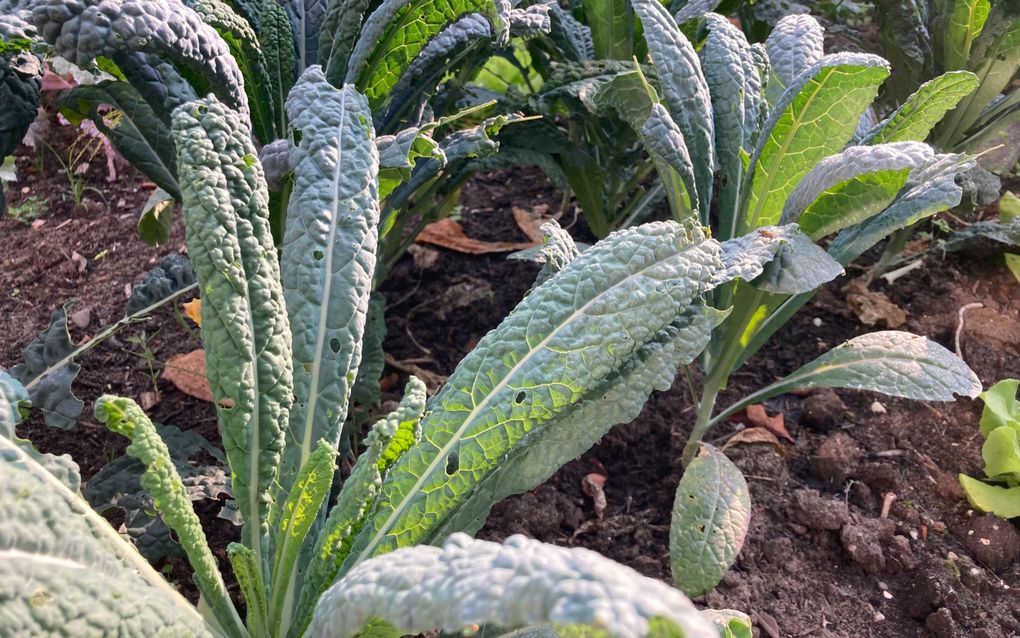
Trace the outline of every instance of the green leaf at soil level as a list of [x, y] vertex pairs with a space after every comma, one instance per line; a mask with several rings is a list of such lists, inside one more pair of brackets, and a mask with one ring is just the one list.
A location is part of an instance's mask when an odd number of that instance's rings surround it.
[[750, 522], [750, 497], [748, 487], [741, 472], [725, 455], [709, 445], [703, 445], [701, 452], [686, 469], [678, 487], [672, 513], [670, 535], [670, 554], [673, 577], [678, 586], [687, 594], [693, 596], [704, 594], [716, 586], [741, 550]]
[[969, 502], [974, 507], [982, 511], [992, 513], [1003, 518], [1014, 518], [1020, 516], [1020, 487], [1014, 487], [1008, 488], [987, 484], [960, 473], [959, 479]]

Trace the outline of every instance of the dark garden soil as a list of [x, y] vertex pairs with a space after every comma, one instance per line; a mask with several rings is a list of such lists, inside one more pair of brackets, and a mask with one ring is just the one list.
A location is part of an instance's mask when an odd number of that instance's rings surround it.
[[[738, 561], [717, 589], [696, 602], [747, 611], [755, 621], [756, 637], [997, 637], [1020, 636], [1020, 540], [1012, 523], [979, 517], [967, 506], [955, 478], [958, 472], [981, 475], [979, 402], [965, 399], [953, 404], [909, 402], [859, 391], [779, 397], [767, 403], [769, 414], [782, 413], [794, 443], [733, 445], [725, 451], [747, 475], [753, 501], [752, 528]], [[8, 185], [8, 204], [18, 208], [31, 196], [45, 199], [37, 221], [0, 218], [0, 367], [18, 363], [21, 348], [45, 328], [53, 311], [73, 298], [71, 337], [78, 344], [121, 316], [127, 290], [166, 253], [185, 250], [179, 218], [168, 246], [151, 249], [136, 238], [137, 217], [148, 193], [140, 176], [127, 167], [111, 185], [98, 159], [87, 176], [105, 195], [88, 194], [82, 208], [68, 204], [66, 180], [49, 158], [38, 171], [32, 154], [18, 157], [19, 182]], [[690, 399], [679, 382], [671, 391], [653, 395], [639, 419], [614, 429], [599, 445], [555, 474], [545, 485], [497, 505], [480, 536], [495, 540], [520, 532], [554, 544], [589, 547], [655, 578], [670, 580], [667, 544], [672, 500], [681, 473], [680, 452], [694, 417]], [[500, 255], [472, 256], [418, 244], [396, 266], [383, 288], [388, 301], [384, 400], [396, 400], [410, 371], [438, 385], [487, 330], [493, 329], [529, 288], [538, 267]], [[110, 434], [91, 417], [92, 402], [105, 391], [155, 402], [149, 410], [153, 419], [217, 439], [213, 407], [183, 394], [158, 374], [167, 358], [200, 345], [168, 308], [147, 322], [127, 329], [87, 354], [74, 389], [87, 406], [75, 430], [64, 432], [44, 426], [37, 414], [18, 430], [46, 451], [73, 454], [86, 480], [125, 447], [123, 438]], [[892, 284], [873, 284], [908, 314], [905, 328], [953, 348], [962, 306], [982, 303], [966, 311], [960, 336], [963, 355], [986, 386], [1003, 377], [1020, 377], [1020, 288], [993, 249], [932, 259]], [[785, 374], [850, 337], [879, 328], [864, 327], [847, 305], [844, 278], [832, 283], [735, 377], [720, 406]], [[559, 209], [560, 195], [536, 172], [512, 171], [479, 176], [462, 192], [462, 223], [468, 235], [483, 240], [526, 241], [510, 215], [511, 207]], [[225, 545], [237, 537], [237, 527], [216, 517], [217, 503], [204, 503], [199, 510], [222, 564]], [[591, 472], [604, 475], [607, 506], [600, 519], [581, 484]], [[195, 595], [181, 560], [173, 560], [166, 570], [187, 594]], [[720, 447], [740, 425], [727, 423], [708, 435]], [[579, 225], [572, 229], [579, 238], [591, 240]], [[151, 351], [155, 375], [143, 354]]]

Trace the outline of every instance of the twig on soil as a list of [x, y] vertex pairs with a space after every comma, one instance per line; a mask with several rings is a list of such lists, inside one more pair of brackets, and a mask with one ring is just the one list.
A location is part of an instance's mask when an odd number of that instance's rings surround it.
[[958, 357], [964, 359], [962, 352], [961, 339], [965, 324], [965, 314], [969, 309], [984, 308], [983, 304], [979, 302], [972, 302], [961, 307], [958, 311], [958, 323], [955, 335], [955, 351]]

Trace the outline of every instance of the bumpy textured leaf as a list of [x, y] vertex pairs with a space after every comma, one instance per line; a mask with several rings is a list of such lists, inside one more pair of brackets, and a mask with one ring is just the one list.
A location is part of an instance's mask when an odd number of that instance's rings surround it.
[[365, 450], [358, 458], [350, 476], [344, 484], [336, 504], [331, 510], [315, 546], [310, 563], [304, 571], [305, 575], [291, 635], [299, 635], [310, 620], [315, 604], [319, 597], [332, 583], [350, 549], [355, 536], [361, 528], [378, 494], [383, 478], [389, 469], [408, 449], [419, 441], [421, 433], [419, 424], [425, 407], [426, 392], [424, 383], [412, 376], [405, 388], [405, 394], [397, 409], [376, 423], [365, 440]]
[[294, 33], [294, 39], [297, 44], [297, 56], [298, 68], [301, 72], [318, 62], [319, 40], [319, 31], [325, 17], [328, 0], [284, 0], [284, 5], [293, 25]]
[[712, 186], [715, 161], [713, 117], [710, 92], [693, 46], [680, 31], [666, 9], [656, 0], [635, 0], [632, 5], [643, 25], [650, 55], [659, 77], [659, 90], [666, 106], [681, 130], [692, 159], [697, 180], [698, 201], [706, 203], [701, 210], [703, 223], [707, 222], [708, 202], [712, 202]]
[[700, 53], [702, 66], [711, 96], [714, 124], [715, 145], [721, 184], [719, 195], [719, 228], [723, 239], [733, 238], [744, 167], [741, 157], [742, 151], [750, 147], [750, 140], [745, 138], [746, 107], [749, 94], [761, 89], [757, 70], [748, 64], [750, 57], [750, 47], [743, 33], [722, 16], [710, 12], [706, 17], [707, 39]]
[[774, 384], [758, 400], [796, 389], [826, 387], [834, 387], [873, 391], [918, 400], [953, 401], [956, 394], [973, 398], [981, 392], [981, 383], [972, 370], [952, 352], [924, 337], [905, 332], [881, 331], [856, 337], [833, 349]]
[[945, 31], [942, 38], [943, 46], [943, 63], [946, 69], [950, 70], [965, 69], [970, 59], [971, 50], [982, 30], [991, 8], [990, 0], [946, 0], [947, 9], [947, 17]]
[[937, 248], [944, 251], [956, 251], [981, 242], [994, 242], [1011, 246], [1020, 246], [1020, 217], [1006, 222], [988, 221], [976, 222], [954, 233]]
[[669, 620], [673, 630], [686, 638], [716, 638], [717, 632], [685, 596], [661, 583], [644, 577], [589, 550], [560, 548], [515, 535], [501, 544], [471, 539], [462, 533], [451, 536], [441, 548], [424, 546], [402, 549], [362, 564], [323, 595], [308, 636], [342, 638], [353, 636], [372, 618], [383, 618], [404, 633], [417, 633], [438, 627], [448, 631], [459, 631], [474, 625], [488, 624], [509, 628], [550, 623], [595, 625], [620, 638], [637, 638], [650, 635], [649, 624], [654, 618]]
[[0, 633], [11, 636], [67, 635], [115, 635], [142, 638], [158, 635], [188, 635], [211, 637], [214, 633], [206, 628], [198, 612], [95, 512], [79, 497], [7, 439], [0, 436], [0, 614]]
[[272, 191], [278, 191], [292, 171], [290, 164], [291, 141], [287, 139], [279, 139], [263, 146], [259, 151], [259, 160], [263, 167], [268, 188]]
[[720, 4], [720, 0], [690, 0], [674, 15], [674, 19], [678, 25], [697, 18], [704, 16], [715, 9]]
[[383, 375], [385, 363], [383, 345], [386, 334], [385, 312], [386, 302], [381, 293], [375, 292], [370, 298], [366, 319], [362, 349], [362, 360], [351, 393], [351, 400], [364, 407], [374, 406], [379, 403], [381, 396], [379, 381]]
[[[297, 63], [294, 36], [286, 10], [275, 0], [261, 0], [261, 10], [258, 28], [258, 39], [263, 50], [272, 98], [273, 111], [278, 121], [277, 132], [281, 135], [286, 134], [285, 115], [285, 107], [286, 99], [296, 79], [296, 67]], [[277, 190], [270, 185], [271, 190]]]
[[90, 65], [99, 56], [111, 57], [127, 51], [146, 52], [174, 61], [203, 76], [212, 92], [248, 117], [248, 105], [241, 72], [230, 53], [228, 46], [212, 27], [204, 23], [198, 14], [178, 0], [39, 0], [33, 4], [32, 18], [42, 37], [53, 46], [57, 53], [80, 66]]
[[540, 285], [564, 268], [575, 258], [580, 254], [580, 250], [568, 232], [560, 227], [554, 219], [542, 225], [541, 229], [543, 233], [543, 245], [539, 251], [543, 265], [536, 279], [535, 286]]
[[780, 223], [784, 224], [796, 222], [814, 240], [862, 221], [883, 210], [893, 199], [907, 180], [910, 171], [926, 165], [934, 155], [932, 148], [922, 142], [895, 142], [886, 144], [850, 147], [840, 153], [821, 160], [800, 182], [790, 194], [785, 203]]
[[[122, 81], [104, 81], [93, 85], [80, 85], [62, 94], [59, 100], [66, 115], [92, 120], [102, 133], [108, 137], [122, 155], [157, 185], [176, 199], [180, 196], [175, 160], [175, 148], [168, 129], [134, 87]], [[103, 115], [99, 109], [105, 106], [113, 107], [118, 113], [113, 115]]]
[[153, 497], [155, 506], [170, 529], [174, 531], [188, 557], [188, 561], [194, 572], [195, 581], [220, 624], [234, 633], [243, 635], [245, 631], [228, 594], [198, 517], [192, 508], [191, 500], [166, 446], [152, 423], [137, 404], [129, 399], [105, 395], [96, 400], [94, 417], [112, 431], [124, 435], [132, 441], [125, 450], [127, 454], [139, 460], [146, 468], [141, 478], [142, 485]]
[[377, 193], [378, 158], [373, 140], [367, 101], [350, 86], [337, 90], [326, 82], [320, 67], [311, 67], [292, 89], [287, 106], [292, 126], [301, 133], [300, 140], [291, 150], [289, 164], [294, 168], [295, 180], [290, 200], [282, 250], [283, 282], [293, 341], [294, 373], [294, 396], [280, 481], [283, 494], [290, 490], [290, 482], [308, 458], [319, 438], [336, 448], [347, 412], [349, 395], [361, 358], [362, 341], [375, 267], [379, 209]]
[[858, 224], [841, 231], [829, 245], [829, 254], [842, 265], [847, 265], [891, 233], [901, 228], [905, 228], [926, 217], [960, 204], [963, 190], [956, 182], [956, 175], [974, 165], [974, 160], [961, 155], [935, 155], [927, 166], [913, 172], [908, 179], [906, 186], [891, 205], [882, 212]]
[[697, 596], [712, 590], [720, 581], [741, 550], [750, 524], [751, 504], [748, 487], [740, 470], [723, 453], [704, 443], [700, 452], [685, 470], [677, 489], [670, 524], [670, 556], [673, 578], [680, 589], [690, 596]]
[[195, 283], [196, 279], [194, 271], [188, 258], [177, 253], [171, 253], [162, 259], [158, 266], [149, 271], [141, 283], [133, 287], [125, 307], [125, 316], [134, 315], [180, 291]]
[[[139, 460], [129, 456], [120, 456], [107, 463], [89, 481], [83, 494], [92, 507], [101, 514], [116, 508], [124, 512], [124, 528], [139, 552], [151, 562], [182, 553], [181, 547], [157, 511], [153, 497], [143, 486], [141, 478], [146, 468]], [[172, 464], [182, 479], [190, 501], [210, 500], [214, 502], [222, 495], [229, 495], [229, 477], [225, 471], [222, 452], [203, 437], [192, 430], [183, 431], [173, 426], [163, 426], [156, 424], [156, 432], [170, 451]], [[207, 457], [214, 459], [212, 465], [205, 461]]]
[[493, 0], [384, 0], [367, 19], [349, 60], [345, 83], [354, 84], [367, 96], [373, 108], [384, 102], [389, 93], [412, 62], [425, 47], [447, 24], [468, 13], [494, 14]]
[[713, 272], [721, 267], [718, 244], [706, 238], [700, 228], [687, 228], [675, 223], [654, 223], [618, 232], [592, 247], [525, 298], [499, 327], [485, 336], [459, 366], [435, 399], [423, 423], [424, 439], [395, 465], [384, 483], [379, 510], [359, 536], [347, 565], [393, 548], [418, 542], [457, 508], [478, 481], [499, 467], [502, 457], [573, 404], [598, 387], [643, 344], [650, 340], [709, 286]]
[[80, 365], [68, 358], [75, 350], [67, 329], [67, 308], [63, 307], [53, 312], [49, 326], [34, 341], [27, 345], [23, 351], [24, 362], [13, 367], [10, 371], [11, 376], [21, 383], [29, 393], [33, 405], [42, 411], [47, 425], [67, 430], [74, 426], [85, 404], [73, 395], [71, 385], [80, 370]]
[[[41, 81], [44, 68], [40, 60], [30, 49], [31, 43], [36, 37], [35, 30], [13, 13], [9, 15], [0, 15], [0, 104], [3, 108], [0, 112], [0, 164], [10, 154], [21, 141], [36, 116], [41, 94]], [[0, 180], [0, 216], [4, 211], [5, 203], [2, 180]]]
[[769, 102], [775, 104], [786, 89], [792, 85], [799, 75], [816, 64], [824, 55], [824, 30], [815, 18], [806, 14], [798, 14], [784, 17], [778, 22], [766, 41], [767, 52], [773, 74], [768, 86]]
[[16, 436], [15, 427], [22, 420], [30, 405], [30, 399], [28, 393], [21, 384], [2, 369], [0, 369], [0, 435], [21, 449], [49, 472], [70, 490], [76, 493], [80, 490], [81, 480], [78, 467], [68, 455], [55, 455], [38, 452], [31, 443]]
[[[445, 27], [428, 42], [402, 73], [385, 98], [390, 104], [387, 116], [381, 120], [387, 124], [408, 111], [409, 107], [413, 113], [421, 109], [417, 103], [423, 101], [434, 91], [434, 87], [455, 62], [456, 57], [476, 42], [493, 37], [493, 30], [488, 18], [479, 13], [468, 13]], [[412, 116], [409, 121], [416, 124], [421, 117]]]
[[754, 285], [758, 289], [774, 293], [797, 294], [814, 290], [843, 273], [842, 267], [830, 257], [794, 224], [778, 227], [763, 227], [744, 236], [722, 242], [721, 246], [724, 269], [716, 273], [715, 278], [719, 284], [739, 278]]
[[933, 75], [932, 70], [936, 57], [933, 50], [932, 34], [929, 28], [930, 14], [932, 7], [929, 0], [884, 0], [876, 4], [876, 16], [875, 21], [879, 28], [879, 36], [884, 54], [898, 71], [887, 83], [887, 88], [894, 99], [901, 100], [907, 97], [917, 86], [918, 82]]
[[394, 135], [379, 136], [374, 140], [379, 156], [379, 198], [383, 199], [398, 186], [411, 177], [411, 173], [419, 159], [435, 159], [445, 164], [445, 157], [436, 142], [430, 136], [433, 126], [407, 128]]
[[167, 129], [170, 125], [172, 111], [185, 102], [197, 99], [198, 95], [195, 90], [173, 64], [154, 54], [135, 52], [121, 52], [112, 56], [117, 67]]
[[372, 0], [350, 0], [343, 2], [329, 2], [320, 30], [319, 59], [324, 68], [328, 80], [335, 84], [342, 82], [347, 73], [350, 56], [358, 39], [365, 15], [374, 4]]
[[689, 211], [698, 212], [701, 208], [697, 186], [696, 170], [691, 158], [682, 132], [665, 107], [658, 103], [658, 96], [639, 71], [619, 75], [601, 84], [589, 100], [601, 109], [611, 107], [633, 128], [655, 162], [660, 178], [665, 184], [674, 214], [679, 220], [683, 220]]
[[212, 98], [188, 104], [174, 113], [173, 132], [179, 153], [178, 168], [182, 184], [182, 201], [189, 252], [202, 292], [202, 332], [210, 387], [217, 404], [222, 439], [232, 473], [232, 491], [246, 525], [244, 534], [258, 557], [263, 550], [258, 539], [267, 532], [289, 405], [293, 394], [289, 326], [280, 320], [286, 310], [280, 285], [279, 267], [269, 228], [267, 204], [268, 194], [248, 129], [236, 114]]
[[695, 305], [683, 313], [635, 352], [621, 368], [547, 426], [531, 434], [529, 444], [514, 448], [495, 471], [480, 481], [466, 501], [438, 528], [432, 532], [429, 542], [437, 542], [453, 532], [475, 533], [483, 525], [492, 505], [509, 496], [527, 491], [543, 483], [566, 463], [582, 455], [615, 425], [628, 422], [636, 418], [653, 390], [665, 391], [671, 387], [679, 366], [690, 364], [709, 342], [713, 329], [721, 323], [727, 314], [705, 305]]
[[551, 31], [550, 36], [566, 59], [573, 62], [583, 62], [595, 59], [595, 51], [591, 28], [579, 21], [557, 3], [550, 3], [549, 8]]
[[[190, 5], [202, 18], [204, 22], [214, 27], [226, 43], [243, 77], [245, 91], [251, 110], [253, 132], [261, 143], [266, 144], [284, 134], [283, 130], [277, 130], [277, 120], [274, 108], [274, 93], [269, 68], [258, 37], [249, 22], [222, 0], [192, 0]], [[270, 24], [267, 19], [260, 24]]]
[[946, 113], [955, 108], [962, 99], [973, 92], [978, 85], [978, 77], [967, 71], [951, 71], [926, 82], [920, 87], [892, 114], [872, 129], [861, 142], [870, 144], [903, 141], [922, 141], [927, 138], [932, 129], [942, 120]]
[[[508, 36], [521, 37], [528, 37], [543, 33], [549, 33], [551, 29], [550, 4], [535, 4], [524, 8], [512, 8], [507, 15], [505, 28], [509, 29]], [[506, 40], [502, 35], [499, 42], [506, 45]], [[501, 2], [499, 6], [504, 6]]]
[[868, 54], [833, 54], [825, 57], [797, 76], [776, 104], [766, 124], [750, 161], [750, 184], [746, 194], [747, 212], [741, 231], [775, 223], [779, 220], [784, 203], [798, 182], [822, 159], [839, 151], [854, 134], [859, 117], [875, 97], [878, 87], [889, 74], [888, 63], [879, 57]]

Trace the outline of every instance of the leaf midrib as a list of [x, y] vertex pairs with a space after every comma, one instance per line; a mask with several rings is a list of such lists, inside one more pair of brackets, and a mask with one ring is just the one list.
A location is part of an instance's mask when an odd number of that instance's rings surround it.
[[474, 407], [450, 438], [393, 509], [384, 523], [376, 529], [372, 538], [355, 559], [355, 565], [369, 556], [381, 542], [392, 526], [414, 499], [424, 484], [436, 469], [446, 458], [454, 446], [459, 443], [465, 433], [498, 392], [507, 386], [514, 375], [564, 329], [572, 324], [575, 319], [584, 315], [584, 311], [596, 302], [625, 284], [666, 261], [704, 245], [707, 240], [703, 239], [664, 259], [657, 259], [642, 269], [622, 279], [602, 292], [593, 297], [581, 307], [576, 309], [534, 347], [529, 350], [503, 377], [492, 389], [480, 403]]

